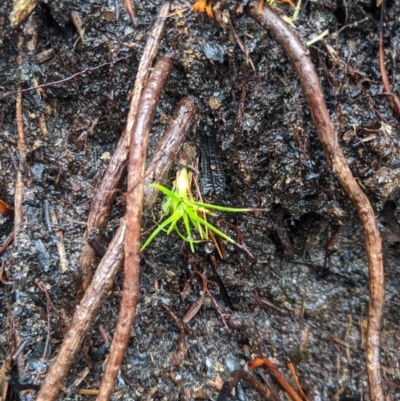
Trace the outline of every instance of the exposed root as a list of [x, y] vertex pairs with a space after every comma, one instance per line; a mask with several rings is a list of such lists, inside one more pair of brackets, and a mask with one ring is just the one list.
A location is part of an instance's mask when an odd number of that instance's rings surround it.
[[[102, 305], [107, 294], [111, 288], [115, 277], [123, 259], [123, 244], [126, 227], [125, 219], [123, 219], [94, 275], [91, 283], [75, 312], [68, 331], [65, 336], [61, 347], [46, 376], [37, 399], [42, 400], [54, 400], [65, 378], [98, 311]], [[179, 104], [175, 113], [180, 118], [167, 126], [176, 128], [171, 130], [167, 129], [160, 143], [175, 144], [176, 148], [169, 146], [160, 158], [155, 155], [148, 170], [153, 172], [152, 177], [155, 181], [163, 183], [163, 178], [159, 177], [157, 173], [167, 174], [166, 168], [170, 168], [175, 160], [173, 156], [177, 154], [182, 143], [180, 140], [175, 140], [170, 136], [185, 137], [176, 127], [189, 131], [190, 126], [189, 122], [193, 121], [193, 117], [196, 107], [192, 99], [185, 98]], [[145, 202], [149, 211], [155, 202], [155, 198], [151, 201], [145, 197]]]
[[269, 401], [272, 401], [271, 394], [269, 390], [265, 387], [253, 376], [249, 373], [243, 370], [235, 370], [229, 374], [228, 379], [225, 381], [223, 386], [217, 399], [217, 401], [229, 401], [233, 398], [230, 397], [231, 393], [235, 386], [238, 381], [243, 380], [247, 382], [257, 391]]
[[380, 35], [379, 40], [379, 51], [380, 69], [382, 77], [382, 80], [387, 100], [390, 106], [397, 118], [400, 118], [400, 100], [391, 89], [389, 79], [385, 65], [385, 57], [383, 39], [383, 21], [384, 17], [385, 1], [383, 1], [381, 7]]
[[335, 175], [356, 209], [363, 227], [369, 272], [369, 297], [368, 328], [366, 346], [366, 368], [368, 377], [371, 401], [380, 401], [384, 399], [381, 381], [379, 347], [384, 298], [384, 276], [382, 256], [382, 243], [379, 228], [371, 204], [354, 178], [340, 147], [336, 134], [327, 109], [317, 73], [307, 51], [292, 31], [270, 8], [266, 7], [259, 11], [257, 1], [253, 0], [249, 4], [246, 9], [247, 14], [269, 30], [280, 44], [290, 60], [296, 68], [299, 75], [303, 90], [307, 98], [315, 125], [327, 159], [330, 164]]
[[135, 117], [139, 106], [139, 100], [151, 69], [155, 57], [158, 51], [159, 45], [164, 32], [166, 18], [168, 14], [170, 6], [168, 2], [161, 7], [158, 17], [148, 38], [139, 66], [131, 99], [130, 108], [128, 115], [126, 128], [119, 141], [108, 166], [100, 186], [94, 198], [88, 220], [87, 228], [83, 240], [83, 244], [79, 262], [82, 272], [83, 277], [82, 284], [84, 290], [88, 287], [91, 280], [95, 255], [93, 248], [88, 244], [88, 239], [93, 231], [101, 232], [106, 224], [111, 206], [115, 197], [117, 185], [120, 181], [125, 168], [128, 155], [129, 146], [131, 131], [135, 121]]
[[136, 312], [136, 308], [139, 295], [140, 269], [140, 236], [145, 174], [144, 170], [147, 151], [148, 139], [151, 125], [163, 87], [173, 67], [172, 59], [164, 56], [156, 64], [150, 76], [142, 95], [132, 131], [129, 163], [126, 219], [127, 223], [125, 238], [124, 284], [119, 317], [106, 366], [97, 401], [107, 401], [110, 397], [119, 371], [122, 363], [123, 356], [129, 340], [132, 325]]
[[76, 309], [69, 328], [63, 340], [62, 344], [56, 357], [53, 361], [46, 375], [36, 399], [38, 401], [50, 401], [55, 400], [64, 380], [79, 349], [99, 309], [103, 303], [113, 283], [114, 279], [123, 260], [123, 245], [126, 226], [123, 219], [121, 224], [114, 237], [106, 253], [98, 267], [91, 283], [84, 295], [79, 305]]

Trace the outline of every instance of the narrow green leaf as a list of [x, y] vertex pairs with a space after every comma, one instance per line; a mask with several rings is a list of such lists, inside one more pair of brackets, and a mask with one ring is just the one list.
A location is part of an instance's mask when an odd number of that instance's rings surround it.
[[176, 218], [176, 217], [174, 214], [167, 219], [162, 222], [152, 233], [150, 236], [145, 242], [140, 249], [140, 252], [144, 251], [146, 248], [153, 240], [159, 233], [161, 231], [169, 224], [173, 222]]
[[150, 184], [150, 186], [155, 188], [159, 190], [161, 192], [168, 197], [172, 199], [172, 201], [178, 203], [182, 201], [180, 197], [177, 196], [174, 192], [167, 188], [161, 185], [157, 184]]
[[195, 206], [207, 208], [205, 209], [211, 209], [220, 211], [238, 213], [242, 212], [243, 213], [252, 211], [254, 209], [248, 208], [235, 208], [222, 206], [210, 204], [200, 202], [192, 201], [187, 202]]
[[202, 224], [202, 225], [207, 227], [216, 234], [235, 245], [239, 245], [238, 243], [224, 233], [208, 222], [200, 217], [201, 216], [197, 216], [194, 218]]
[[196, 218], [197, 217], [198, 217], [197, 213], [191, 208], [187, 208], [186, 211], [187, 215], [188, 215], [191, 222], [195, 229], [199, 232], [200, 236], [203, 240], [208, 240], [207, 230], [204, 230], [201, 224]]

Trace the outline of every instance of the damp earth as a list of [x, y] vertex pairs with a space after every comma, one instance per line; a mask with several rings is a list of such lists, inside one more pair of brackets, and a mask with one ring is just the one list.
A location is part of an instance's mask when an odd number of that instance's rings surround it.
[[[254, 257], [230, 244], [222, 243], [223, 260], [211, 244], [199, 243], [193, 255], [176, 235], [159, 235], [142, 255], [139, 307], [113, 398], [142, 400], [217, 399], [219, 382], [255, 355], [266, 354], [289, 380], [293, 380], [286, 363], [291, 360], [309, 400], [369, 400], [364, 354], [368, 298], [368, 271], [362, 229], [353, 207], [331, 172], [318, 139], [296, 72], [272, 36], [242, 12], [240, 2], [228, 1], [221, 22], [190, 11], [190, 1], [176, 0], [167, 24], [158, 55], [171, 55], [175, 67], [164, 89], [150, 133], [149, 158], [154, 151], [176, 105], [183, 96], [191, 96], [198, 105], [195, 121], [186, 141], [192, 152], [189, 165], [198, 172], [202, 195], [207, 202], [234, 207], [259, 208], [266, 211], [240, 214], [220, 213], [214, 221], [233, 237], [239, 236]], [[0, 360], [4, 360], [20, 344], [24, 345], [13, 362], [7, 400], [34, 400], [35, 391], [21, 389], [21, 384], [38, 383], [56, 354], [82, 292], [79, 258], [91, 202], [126, 122], [130, 94], [147, 35], [160, 8], [160, 1], [135, 1], [136, 23], [134, 27], [122, 2], [100, 0], [81, 2], [67, 0], [38, 2], [34, 13], [19, 27], [10, 27], [9, 15], [13, 2], [6, 0], [0, 6], [0, 199], [12, 206], [14, 202], [16, 175], [21, 165], [17, 149], [16, 92], [19, 85], [26, 88], [64, 79], [90, 68], [72, 79], [23, 94], [22, 113], [27, 145], [23, 206], [24, 218], [16, 246], [12, 242], [1, 255]], [[308, 48], [320, 78], [330, 114], [351, 170], [374, 206], [383, 236], [386, 297], [381, 344], [383, 386], [389, 400], [400, 399], [399, 370], [399, 302], [400, 213], [399, 202], [400, 164], [399, 122], [394, 116], [383, 93], [378, 54], [380, 10], [371, 0], [352, 1], [305, 1], [294, 29], [304, 44], [328, 29], [330, 35]], [[81, 349], [58, 398], [65, 400], [85, 400], [79, 389], [98, 389], [108, 351], [99, 326], [112, 338], [119, 310], [123, 278], [120, 272]], [[387, 66], [394, 93], [400, 94], [400, 0], [387, 1], [385, 36]], [[184, 360], [177, 357], [180, 332], [165, 305], [182, 317], [201, 296], [202, 287], [196, 269], [206, 276], [217, 307], [206, 294], [202, 307], [189, 322], [184, 339], [186, 354]], [[125, 209], [126, 179], [124, 175], [103, 238], [105, 247], [113, 236]], [[158, 219], [161, 200], [143, 219], [143, 240]], [[0, 215], [0, 245], [13, 231], [13, 215]], [[61, 266], [57, 242], [62, 238], [68, 264]], [[259, 396], [243, 383], [244, 399], [251, 401]], [[277, 4], [283, 14], [292, 15], [293, 10], [285, 4]], [[168, 176], [170, 185], [180, 164], [176, 163]], [[20, 37], [24, 40], [22, 51], [17, 49]], [[83, 27], [77, 30], [76, 16]]]

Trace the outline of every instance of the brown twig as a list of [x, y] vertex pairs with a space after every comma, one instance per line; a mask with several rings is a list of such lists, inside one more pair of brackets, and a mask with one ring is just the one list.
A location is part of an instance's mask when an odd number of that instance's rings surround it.
[[288, 369], [289, 369], [292, 375], [293, 379], [300, 394], [303, 400], [304, 401], [308, 401], [308, 399], [302, 387], [301, 386], [300, 382], [296, 373], [296, 371], [293, 363], [289, 361], [290, 362], [287, 362]]
[[46, 297], [46, 303], [47, 325], [47, 331], [45, 345], [42, 358], [41, 357], [40, 364], [37, 374], [33, 382], [33, 384], [37, 382], [42, 372], [43, 363], [46, 359], [47, 357], [48, 349], [50, 342], [51, 320], [50, 316], [50, 312], [51, 300], [48, 291], [44, 286], [42, 283], [38, 282], [36, 284], [40, 291], [44, 292]]
[[65, 248], [63, 240], [63, 232], [62, 230], [58, 228], [58, 223], [56, 215], [53, 209], [50, 209], [50, 215], [52, 224], [56, 227], [55, 236], [56, 234], [56, 244], [59, 255], [60, 262], [60, 266], [62, 273], [66, 273], [68, 270], [68, 262], [67, 260]]
[[380, 26], [379, 47], [379, 51], [380, 69], [382, 77], [382, 81], [384, 88], [387, 100], [391, 108], [397, 117], [400, 118], [400, 100], [391, 89], [390, 83], [385, 65], [385, 57], [383, 39], [384, 9], [385, 11], [385, 1], [383, 1], [381, 5], [381, 15]]
[[[187, 311], [182, 319], [184, 323], [188, 323], [198, 312], [203, 304], [206, 291], [207, 291], [207, 281], [205, 277], [203, 275], [199, 274], [199, 275], [202, 280], [202, 291], [199, 297], [190, 307]], [[193, 274], [189, 280], [190, 282], [193, 278]]]
[[380, 232], [372, 206], [353, 176], [341, 149], [325, 103], [318, 76], [307, 51], [289, 27], [269, 8], [265, 7], [259, 12], [257, 8], [258, 2], [254, 0], [249, 3], [246, 9], [247, 14], [263, 26], [268, 28], [282, 47], [289, 59], [297, 69], [303, 89], [309, 103], [311, 114], [315, 124], [317, 133], [323, 146], [326, 157], [331, 166], [333, 172], [356, 209], [363, 226], [368, 263], [370, 281], [369, 285], [370, 293], [369, 298], [368, 329], [366, 347], [366, 368], [368, 376], [371, 400], [380, 401], [384, 399], [381, 383], [379, 348], [380, 338], [380, 331], [384, 300], [384, 277], [382, 255], [382, 246]]
[[281, 398], [280, 398], [278, 393], [271, 381], [268, 377], [263, 371], [258, 371], [259, 375], [263, 380], [269, 390], [270, 390], [271, 394], [271, 401], [281, 401]]
[[186, 354], [185, 333], [185, 328], [183, 320], [180, 316], [177, 315], [171, 307], [165, 304], [162, 304], [162, 307], [168, 312], [175, 322], [179, 329], [178, 350], [177, 355], [179, 359], [180, 362], [184, 361]]
[[[126, 226], [125, 220], [123, 219], [120, 226], [111, 242], [94, 275], [91, 283], [75, 312], [60, 349], [44, 381], [37, 400], [54, 400], [64, 380], [73, 361], [76, 356], [87, 333], [98, 311], [102, 305], [106, 295], [110, 290], [112, 286], [114, 278], [123, 260], [123, 244]], [[155, 163], [165, 163], [165, 160], [154, 158], [149, 168], [153, 171], [164, 171], [164, 169], [152, 166]], [[175, 135], [182, 136], [180, 132], [167, 130], [164, 135]], [[174, 142], [180, 145], [180, 141], [173, 141], [164, 137], [162, 141], [169, 143]], [[153, 178], [161, 184], [165, 183], [157, 176]], [[170, 151], [172, 155], [178, 153], [179, 148]], [[154, 205], [145, 199], [149, 209]], [[189, 117], [179, 113], [183, 119]], [[185, 127], [185, 123], [180, 123], [179, 127]]]
[[123, 219], [121, 224], [109, 246], [105, 255], [99, 265], [89, 287], [86, 291], [79, 305], [76, 309], [69, 328], [64, 338], [58, 353], [45, 377], [40, 390], [36, 399], [38, 401], [50, 401], [55, 400], [64, 380], [75, 357], [97, 313], [108, 293], [123, 259], [123, 245], [126, 225]]
[[282, 374], [279, 371], [267, 357], [259, 357], [247, 363], [248, 369], [253, 369], [259, 367], [265, 367], [274, 377], [278, 383], [281, 388], [291, 397], [293, 401], [302, 401], [302, 400], [292, 387], [286, 380]]
[[136, 26], [136, 24], [135, 11], [133, 6], [131, 2], [131, 0], [124, 0], [124, 4], [127, 11], [131, 20], [132, 25]]
[[164, 30], [166, 18], [169, 11], [170, 4], [167, 2], [161, 8], [157, 19], [152, 30], [149, 35], [139, 66], [131, 99], [130, 108], [128, 115], [126, 128], [120, 139], [112, 156], [104, 176], [94, 198], [88, 220], [87, 228], [84, 235], [82, 249], [79, 261], [83, 276], [82, 285], [85, 290], [89, 284], [91, 279], [95, 253], [88, 241], [90, 234], [94, 231], [100, 231], [105, 227], [108, 217], [116, 192], [117, 185], [120, 181], [125, 168], [129, 149], [130, 137], [135, 120], [135, 116], [138, 108], [141, 95], [149, 74], [155, 57], [157, 53]]
[[144, 195], [144, 206], [146, 211], [148, 211], [148, 205], [153, 205], [159, 193], [158, 190], [149, 186], [152, 183], [163, 181], [167, 178], [167, 174], [176, 158], [176, 152], [182, 145], [186, 138], [189, 129], [193, 122], [197, 107], [192, 98], [187, 97], [182, 99], [175, 110], [174, 114], [167, 127], [165, 134], [161, 140], [153, 156], [153, 162], [146, 172]]
[[231, 372], [228, 377], [223, 386], [218, 396], [217, 401], [226, 401], [234, 387], [239, 380], [243, 380], [247, 382], [257, 391], [263, 396], [267, 399], [267, 401], [271, 400], [271, 394], [269, 390], [265, 387], [253, 376], [249, 373], [243, 370], [236, 370]]
[[[18, 135], [17, 148], [19, 153], [20, 159], [22, 163], [19, 165], [16, 176], [14, 203], [14, 244], [17, 245], [17, 237], [23, 221], [23, 210], [22, 203], [23, 199], [24, 185], [22, 179], [22, 173], [21, 169], [25, 167], [26, 142], [23, 123], [23, 114], [22, 110], [23, 106], [22, 97], [22, 93], [19, 92], [16, 99], [16, 124]], [[24, 45], [23, 33], [21, 32], [18, 38], [18, 65], [22, 64], [23, 43]], [[21, 88], [21, 84], [18, 85], [19, 91]]]
[[11, 233], [6, 239], [3, 244], [0, 248], [0, 256], [3, 253], [12, 242], [14, 238], [14, 232], [11, 232]]
[[127, 224], [125, 239], [124, 284], [120, 311], [116, 328], [99, 393], [97, 401], [105, 401], [109, 399], [120, 368], [125, 350], [129, 340], [131, 328], [136, 313], [136, 309], [139, 293], [140, 269], [139, 263], [140, 259], [140, 236], [145, 174], [144, 170], [147, 150], [148, 139], [151, 125], [161, 93], [168, 76], [172, 70], [173, 64], [171, 59], [164, 55], [155, 65], [141, 97], [132, 132], [129, 162], [126, 218]]

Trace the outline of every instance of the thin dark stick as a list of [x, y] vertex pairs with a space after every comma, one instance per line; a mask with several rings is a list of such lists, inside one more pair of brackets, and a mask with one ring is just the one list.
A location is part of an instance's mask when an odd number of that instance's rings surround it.
[[97, 401], [107, 401], [110, 397], [119, 371], [122, 363], [123, 356], [129, 340], [132, 325], [136, 312], [137, 303], [139, 295], [140, 267], [140, 240], [145, 171], [144, 171], [150, 127], [166, 80], [172, 70], [173, 64], [171, 59], [164, 56], [155, 65], [141, 97], [132, 132], [129, 162], [128, 181], [128, 189], [126, 197], [127, 205], [126, 217], [127, 225], [125, 237], [125, 243], [124, 282], [119, 317], [106, 366]]
[[46, 298], [46, 302], [47, 324], [47, 330], [45, 346], [43, 353], [43, 354], [38, 371], [38, 372], [33, 382], [33, 384], [37, 382], [42, 372], [43, 362], [46, 358], [47, 357], [48, 349], [50, 341], [51, 321], [50, 316], [50, 308], [51, 302], [49, 294], [47, 290], [42, 284], [43, 283], [38, 282], [37, 284], [36, 282], [37, 287], [43, 292], [45, 293]]
[[177, 106], [173, 116], [166, 129], [166, 133], [161, 140], [153, 156], [153, 162], [146, 172], [144, 195], [144, 206], [146, 211], [148, 211], [148, 206], [153, 205], [159, 193], [157, 189], [150, 187], [149, 185], [156, 182], [156, 180], [165, 181], [168, 173], [177, 156], [177, 151], [182, 145], [186, 138], [189, 129], [193, 122], [197, 107], [192, 98], [187, 97], [182, 99]]
[[384, 277], [382, 255], [382, 243], [379, 229], [373, 209], [368, 199], [354, 178], [340, 147], [337, 137], [327, 109], [317, 73], [307, 51], [285, 22], [268, 7], [258, 10], [258, 1], [252, 0], [246, 8], [247, 14], [253, 18], [264, 27], [268, 28], [282, 47], [289, 59], [296, 68], [300, 78], [303, 90], [309, 103], [311, 114], [315, 124], [317, 133], [323, 146], [326, 157], [332, 168], [333, 172], [356, 209], [362, 224], [364, 232], [370, 282], [369, 287], [370, 292], [369, 299], [368, 324], [366, 347], [366, 368], [368, 377], [371, 401], [380, 401], [384, 399], [381, 381], [379, 347], [384, 298]]
[[382, 77], [382, 80], [385, 92], [386, 97], [389, 104], [395, 115], [400, 119], [400, 100], [394, 93], [391, 89], [389, 79], [385, 65], [385, 57], [383, 39], [383, 30], [384, 18], [385, 4], [385, 0], [382, 1], [381, 8], [380, 26], [379, 47], [379, 51], [380, 69]]
[[39, 392], [36, 401], [50, 401], [55, 400], [58, 393], [74, 359], [99, 309], [103, 303], [111, 287], [115, 277], [123, 259], [123, 245], [126, 226], [123, 219], [121, 224], [109, 246], [107, 251], [98, 267], [91, 283], [75, 312], [61, 346], [56, 357], [52, 363], [49, 370], [46, 375]]
[[181, 362], [184, 360], [186, 355], [185, 334], [185, 327], [182, 318], [177, 315], [171, 307], [165, 304], [161, 304], [163, 308], [168, 311], [168, 312], [175, 322], [179, 329], [178, 349], [178, 353], [177, 354]]
[[4, 98], [11, 95], [23, 93], [39, 89], [50, 87], [59, 84], [67, 82], [79, 76], [96, 70], [108, 65], [113, 64], [122, 60], [126, 60], [128, 57], [123, 57], [112, 61], [103, 63], [95, 67], [87, 68], [61, 80], [51, 82], [36, 86], [23, 89], [19, 87], [17, 91], [8, 92], [1, 95], [1, 97]]
[[92, 232], [98, 231], [99, 233], [105, 227], [113, 201], [115, 197], [117, 187], [125, 170], [128, 156], [130, 137], [141, 95], [152, 67], [153, 62], [158, 50], [164, 31], [166, 19], [169, 11], [170, 3], [165, 3], [161, 8], [157, 19], [148, 37], [146, 44], [139, 66], [131, 99], [130, 108], [128, 115], [126, 128], [119, 141], [109, 163], [104, 176], [94, 198], [88, 220], [87, 228], [84, 235], [82, 249], [79, 261], [83, 277], [82, 281], [83, 289], [86, 289], [90, 283], [95, 255], [93, 248], [88, 244], [88, 239]]

